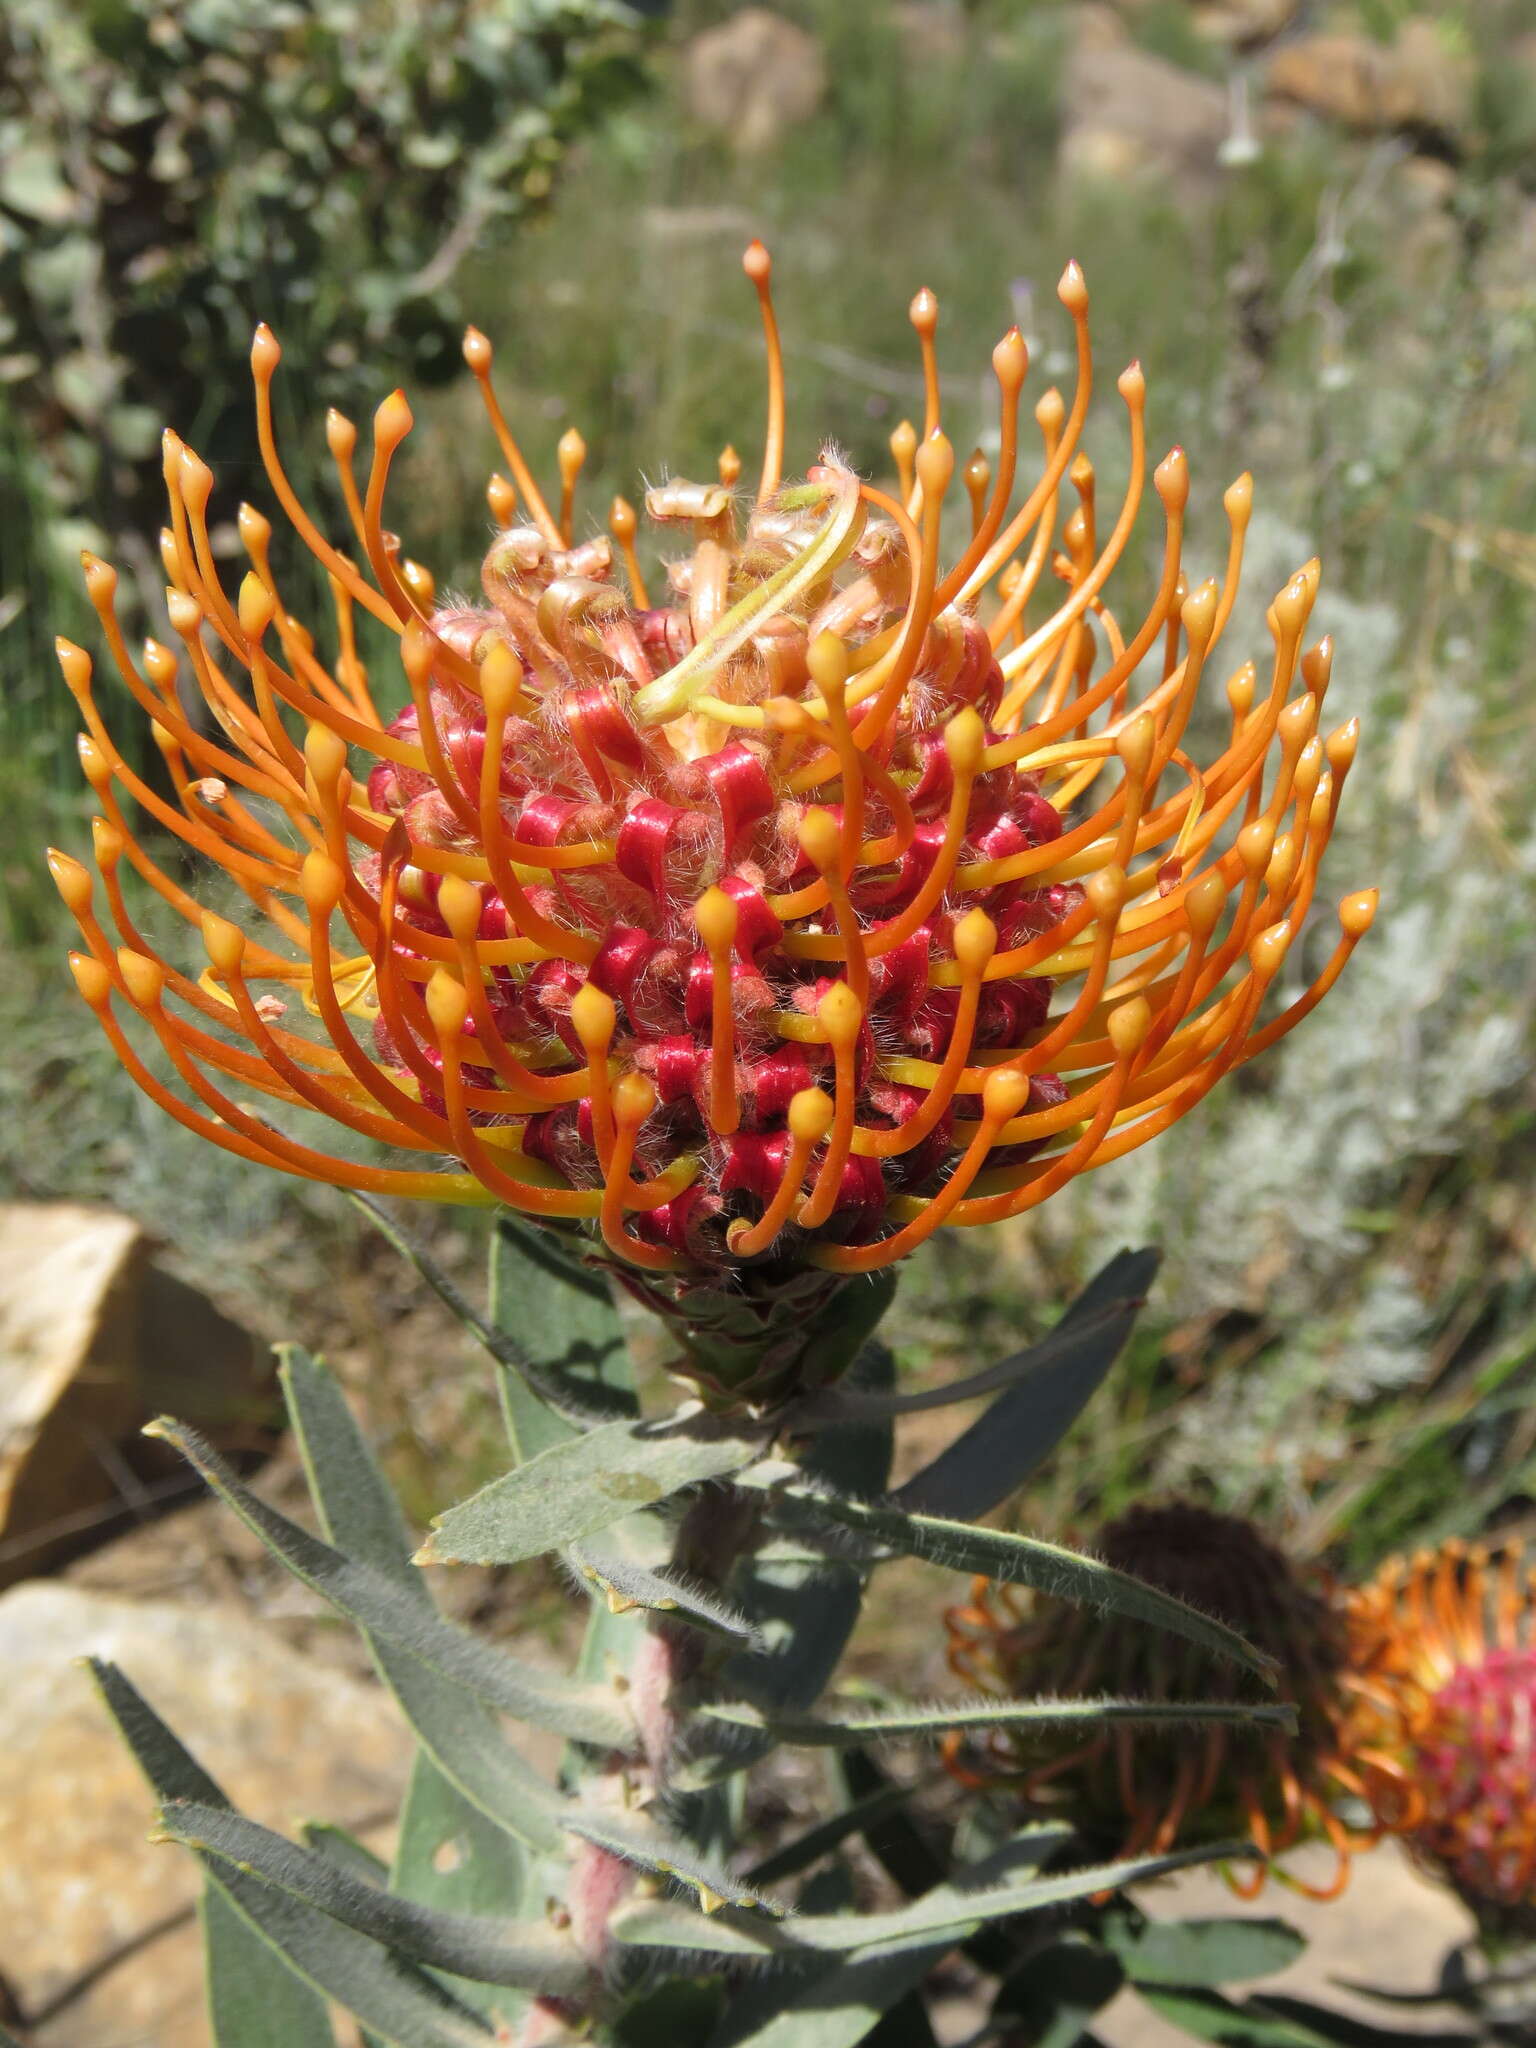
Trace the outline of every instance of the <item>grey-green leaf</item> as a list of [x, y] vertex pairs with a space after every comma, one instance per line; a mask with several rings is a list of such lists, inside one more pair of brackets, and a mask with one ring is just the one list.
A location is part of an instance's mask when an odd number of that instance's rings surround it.
[[420, 1963], [488, 1984], [503, 1984], [558, 1996], [580, 1990], [588, 1981], [588, 1967], [575, 1946], [546, 1926], [520, 1927], [506, 1916], [454, 1913], [421, 1906], [370, 1885], [337, 1864], [225, 1808], [181, 1800], [162, 1809], [160, 1826], [171, 1838], [253, 1874], [274, 1889], [389, 1948]]
[[[1093, 1558], [1041, 1540], [923, 1515], [907, 1515], [889, 1504], [865, 1504], [773, 1478], [776, 1516], [800, 1528], [839, 1526], [863, 1535], [893, 1554], [912, 1555], [953, 1570], [984, 1574], [998, 1582], [1026, 1584], [1045, 1594], [1178, 1634], [1221, 1658], [1245, 1666], [1273, 1685], [1277, 1668], [1274, 1661], [1225, 1624], [1152, 1587]], [[759, 1483], [750, 1470], [739, 1477], [739, 1485]]]
[[[435, 1611], [425, 1576], [410, 1561], [413, 1539], [332, 1373], [297, 1347], [280, 1347], [284, 1395], [324, 1535], [342, 1552], [388, 1576], [406, 1606], [435, 1621]], [[553, 1816], [560, 1799], [554, 1787], [532, 1770], [506, 1739], [495, 1715], [476, 1694], [380, 1634], [363, 1631], [374, 1663], [422, 1746], [446, 1776], [480, 1812], [530, 1846], [547, 1851], [561, 1840]]]
[[565, 1818], [566, 1831], [641, 1869], [682, 1882], [698, 1894], [707, 1918], [724, 1907], [758, 1909], [758, 1917], [781, 1914], [783, 1908], [700, 1853], [696, 1846], [637, 1817], [595, 1809], [582, 1809]]
[[[1193, 1987], [1171, 1988], [1141, 1987], [1141, 1994], [1149, 2006], [1172, 2026], [1196, 2040], [1216, 2044], [1216, 2048], [1325, 2048], [1325, 2037], [1257, 2007], [1235, 2003], [1213, 1990]], [[1385, 2037], [1379, 2047], [1384, 2048], [1386, 2041], [1401, 2042], [1400, 2034]]]
[[333, 1373], [298, 1345], [278, 1345], [279, 1379], [321, 1528], [326, 1540], [360, 1561], [388, 1574], [407, 1596], [425, 1609], [432, 1605], [426, 1582], [410, 1562], [414, 1543], [399, 1505], [370, 1450]]
[[1268, 1993], [1248, 1999], [1243, 2009], [1250, 2014], [1261, 2014], [1268, 2022], [1290, 2023], [1312, 2043], [1326, 2044], [1326, 2048], [1484, 2048], [1487, 2036], [1473, 2036], [1461, 2030], [1413, 2032], [1407, 2035], [1399, 2028], [1381, 2026], [1287, 1994]]
[[1114, 1997], [1125, 1981], [1124, 1970], [1115, 1954], [1086, 1940], [1068, 1936], [1032, 1953], [1001, 1985], [991, 2011], [995, 2028], [1001, 2022], [1008, 2032], [1029, 2041], [1032, 2048], [1078, 2048], [1086, 2023]]
[[[274, 1950], [274, 1969], [287, 1965], [310, 1986], [352, 2012], [369, 2031], [396, 2048], [481, 2048], [493, 2038], [484, 2022], [413, 1965], [382, 1950], [378, 1944], [288, 1898], [254, 1877], [204, 1856], [203, 1869], [250, 1929]], [[91, 1658], [89, 1667], [107, 1706], [155, 1793], [163, 1800], [187, 1799], [220, 1812], [232, 1811], [219, 1788], [116, 1667]]]
[[[388, 1887], [400, 1897], [451, 1910], [514, 1920], [542, 1910], [547, 1886], [539, 1880], [550, 1867], [548, 1859], [531, 1860], [515, 1839], [466, 1800], [425, 1751], [418, 1751], [401, 1817], [395, 1858]], [[529, 2002], [523, 1993], [447, 1974], [444, 1980], [463, 2000], [506, 2026], [515, 2026]]]
[[938, 1703], [930, 1707], [896, 1706], [845, 1714], [836, 1720], [766, 1715], [749, 1703], [725, 1702], [704, 1705], [698, 1711], [703, 1719], [772, 1736], [776, 1742], [805, 1747], [846, 1747], [873, 1741], [932, 1737], [950, 1729], [1065, 1726], [1122, 1722], [1167, 1726], [1243, 1723], [1294, 1732], [1297, 1710], [1288, 1704], [1158, 1702], [1102, 1699], [976, 1700]]
[[275, 1511], [245, 1488], [203, 1440], [177, 1422], [161, 1419], [149, 1431], [172, 1443], [296, 1578], [368, 1634], [379, 1636], [496, 1707], [538, 1726], [598, 1744], [626, 1745], [634, 1739], [630, 1721], [611, 1690], [536, 1669], [448, 1624], [407, 1597], [388, 1575], [345, 1557]]
[[1139, 1919], [1135, 1924], [1118, 1914], [1107, 1919], [1103, 1937], [1121, 1959], [1131, 1980], [1138, 1985], [1212, 1987], [1270, 1975], [1288, 1967], [1305, 1948], [1304, 1936], [1278, 1919], [1207, 1918], [1186, 1920]]
[[434, 1520], [433, 1533], [417, 1557], [420, 1562], [453, 1561], [497, 1565], [535, 1557], [599, 1532], [643, 1507], [657, 1504], [689, 1486], [725, 1477], [750, 1464], [760, 1453], [762, 1443], [703, 1427], [694, 1432], [617, 1420], [553, 1445]]
[[585, 1263], [560, 1236], [505, 1215], [498, 1218], [490, 1250], [490, 1309], [501, 1376], [502, 1408], [518, 1463], [532, 1458], [593, 1418], [633, 1415], [638, 1411], [623, 1330], [606, 1274]]
[[877, 2027], [882, 2043], [892, 2043], [892, 2014], [902, 2015], [894, 2038], [905, 2048], [912, 2048], [926, 2037], [913, 2031], [918, 2019], [905, 2003], [953, 1944], [943, 1939], [927, 1946], [851, 1960], [827, 1958], [814, 1967], [751, 1982], [737, 1989], [723, 2023], [709, 2042], [709, 2048], [850, 2048], [869, 2039]]
[[355, 1877], [370, 1884], [381, 1885], [388, 1881], [389, 1866], [350, 1831], [334, 1823], [319, 1821], [304, 1821], [300, 1829], [305, 1846]]
[[[841, 1658], [859, 1614], [864, 1580], [860, 1568], [845, 1558], [810, 1555], [805, 1547], [771, 1536], [734, 1575], [732, 1586], [759, 1635], [759, 1644], [732, 1657], [721, 1673], [721, 1686], [747, 1694], [766, 1709], [805, 1712], [819, 1698]], [[806, 1450], [800, 1470], [814, 1482], [861, 1494], [878, 1494], [888, 1483], [894, 1442], [892, 1424], [888, 1419], [837, 1425], [818, 1432]], [[861, 1390], [887, 1392], [894, 1381], [894, 1359], [887, 1347], [877, 1342], [866, 1343], [849, 1376]]]
[[875, 1826], [903, 1808], [912, 1797], [912, 1788], [904, 1784], [890, 1783], [850, 1805], [778, 1848], [751, 1868], [746, 1877], [754, 1885], [776, 1883], [805, 1869], [849, 1838]]
[[[572, 1384], [563, 1377], [558, 1359], [546, 1357], [538, 1340], [552, 1321], [547, 1312], [550, 1294], [560, 1294], [556, 1281], [542, 1281], [540, 1298], [531, 1300], [515, 1267], [497, 1261], [503, 1233], [493, 1236], [491, 1259], [491, 1319], [482, 1317], [448, 1273], [381, 1203], [356, 1191], [348, 1197], [367, 1214], [383, 1236], [413, 1266], [459, 1322], [471, 1332], [501, 1368], [518, 1379], [534, 1408], [542, 1409], [551, 1427], [551, 1441], [596, 1416], [632, 1412], [634, 1402], [596, 1378], [589, 1384]], [[498, 1327], [498, 1299], [508, 1309], [505, 1327]], [[618, 1325], [609, 1300], [606, 1305], [615, 1333]], [[514, 1332], [527, 1331], [531, 1344]]]
[[1009, 1361], [1016, 1381], [941, 1454], [907, 1481], [894, 1497], [904, 1510], [971, 1520], [986, 1513], [1013, 1494], [1056, 1447], [1106, 1377], [1122, 1349], [1157, 1270], [1160, 1255], [1153, 1249], [1119, 1252], [1089, 1284], [1046, 1338]]
[[627, 1524], [603, 1532], [602, 1547], [590, 1543], [572, 1544], [567, 1553], [570, 1564], [617, 1615], [631, 1610], [664, 1613], [722, 1637], [747, 1644], [755, 1640], [755, 1630], [739, 1609], [710, 1589], [665, 1568], [655, 1570], [620, 1553], [616, 1540]]
[[622, 1908], [611, 1923], [615, 1938], [631, 1946], [687, 1949], [731, 1955], [851, 1954], [929, 1944], [941, 1935], [957, 1938], [988, 1921], [1062, 1904], [1103, 1891], [1110, 1891], [1201, 1862], [1252, 1853], [1246, 1844], [1230, 1843], [1154, 1856], [1130, 1858], [1058, 1875], [976, 1886], [943, 1883], [904, 1907], [865, 1915], [798, 1916], [775, 1922], [725, 1909], [707, 1918], [667, 1904], [641, 1903]]
[[[215, 2048], [334, 2048], [334, 2034], [325, 1999], [293, 1972], [212, 1880], [205, 1883], [199, 1904], [209, 2019]], [[0, 2032], [0, 2048], [11, 2040]]]

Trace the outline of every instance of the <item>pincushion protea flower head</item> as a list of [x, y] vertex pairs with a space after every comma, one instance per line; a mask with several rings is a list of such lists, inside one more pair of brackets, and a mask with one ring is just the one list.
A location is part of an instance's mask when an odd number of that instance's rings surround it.
[[[1230, 674], [1227, 746], [1201, 768], [1183, 738], [1233, 607], [1252, 487], [1244, 476], [1225, 495], [1231, 542], [1223, 577], [1190, 585], [1182, 559], [1187, 465], [1176, 449], [1154, 469], [1162, 565], [1146, 616], [1123, 626], [1108, 601], [1146, 487], [1145, 384], [1137, 365], [1118, 381], [1130, 424], [1130, 481], [1106, 524], [1082, 438], [1092, 382], [1085, 285], [1072, 265], [1059, 290], [1077, 334], [1076, 389], [1039, 399], [1040, 474], [1017, 490], [1026, 346], [1015, 329], [994, 350], [1000, 456], [964, 465], [970, 521], [957, 535], [929, 292], [912, 301], [927, 394], [923, 427], [894, 436], [899, 486], [866, 484], [831, 450], [786, 482], [784, 382], [765, 250], [746, 255], [768, 340], [769, 422], [756, 488], [728, 449], [715, 481], [662, 483], [644, 501], [667, 565], [659, 579], [640, 565], [635, 511], [615, 500], [608, 535], [576, 536], [572, 501], [585, 449], [574, 431], [559, 442], [560, 499], [547, 502], [499, 408], [485, 336], [464, 343], [505, 465], [487, 491], [495, 527], [476, 597], [443, 599], [383, 520], [391, 465], [413, 422], [398, 391], [377, 408], [366, 478], [355, 475], [356, 429], [333, 411], [326, 434], [354, 534], [345, 551], [322, 532], [284, 474], [271, 426], [278, 341], [261, 327], [252, 352], [261, 445], [272, 490], [298, 540], [328, 575], [334, 616], [304, 625], [267, 517], [241, 509], [249, 572], [227, 589], [206, 530], [213, 473], [174, 433], [166, 438], [171, 647], [150, 641], [136, 661], [117, 625], [112, 568], [87, 556], [86, 579], [115, 669], [155, 731], [176, 802], [136, 775], [96, 708], [89, 655], [62, 642], [63, 672], [80, 705], [104, 907], [82, 866], [55, 855], [54, 874], [85, 935], [75, 979], [136, 1081], [179, 1120], [228, 1150], [302, 1176], [384, 1194], [503, 1204], [535, 1220], [586, 1225], [628, 1272], [680, 1287], [722, 1275], [860, 1274], [895, 1262], [936, 1229], [1024, 1215], [1074, 1178], [1151, 1140], [1314, 1006], [1371, 920], [1373, 895], [1346, 897], [1339, 946], [1313, 985], [1263, 1022], [1264, 1004], [1309, 908], [1357, 734], [1319, 726], [1332, 650], [1303, 647], [1319, 566], [1307, 563], [1273, 602], [1270, 651]], [[206, 911], [128, 826], [122, 794], [248, 896], [260, 933]], [[161, 960], [132, 918], [120, 884], [125, 863], [201, 937], [200, 962]], [[282, 1128], [289, 1110], [313, 1110], [398, 1156], [378, 1164], [319, 1149]], [[391, 714], [359, 655], [360, 613], [396, 638], [406, 708]], [[118, 1011], [148, 1023], [164, 1061], [147, 1065]], [[183, 708], [188, 677], [207, 715]]]
[[[1364, 1797], [1361, 1774], [1345, 1740], [1350, 1706], [1345, 1619], [1326, 1585], [1311, 1581], [1246, 1520], [1176, 1501], [1133, 1508], [1103, 1528], [1097, 1548], [1109, 1564], [1228, 1622], [1277, 1663], [1279, 1695], [1297, 1707], [1297, 1727], [1291, 1733], [1219, 1723], [1184, 1728], [1120, 1722], [1075, 1742], [996, 1731], [981, 1748], [951, 1737], [945, 1760], [962, 1783], [1011, 1785], [1029, 1802], [1065, 1808], [1078, 1821], [1123, 1834], [1125, 1856], [1162, 1852], [1175, 1845], [1246, 1837], [1267, 1857], [1279, 1858], [1305, 1839], [1326, 1839], [1336, 1855], [1332, 1877], [1316, 1885], [1287, 1872], [1286, 1881], [1313, 1896], [1330, 1899], [1345, 1889], [1357, 1840], [1333, 1810], [1343, 1796]], [[1253, 1680], [1158, 1632], [978, 1579], [969, 1602], [947, 1615], [950, 1668], [986, 1693], [1169, 1702], [1236, 1702], [1256, 1698]], [[1267, 1874], [1262, 1862], [1249, 1878], [1227, 1877], [1240, 1896], [1257, 1896]]]
[[1376, 1782], [1377, 1818], [1476, 1907], [1531, 1923], [1536, 1913], [1536, 1559], [1519, 1540], [1491, 1548], [1454, 1541], [1410, 1559], [1391, 1559], [1371, 1582], [1350, 1594], [1350, 1612], [1359, 1677], [1359, 1739], [1395, 1762], [1397, 1770]]

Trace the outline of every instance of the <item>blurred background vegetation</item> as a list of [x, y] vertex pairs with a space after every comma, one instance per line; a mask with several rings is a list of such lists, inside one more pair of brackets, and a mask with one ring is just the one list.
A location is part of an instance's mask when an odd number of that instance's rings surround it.
[[[1028, 1507], [1057, 1529], [1170, 1485], [1251, 1510], [1359, 1568], [1393, 1547], [1527, 1517], [1536, 1491], [1536, 1269], [1532, 1257], [1536, 492], [1536, 36], [1525, 0], [1200, 0], [774, 0], [772, 11], [684, 0], [649, 19], [605, 0], [272, 0], [259, 11], [218, 0], [55, 0], [0, 25], [0, 801], [3, 805], [0, 1166], [14, 1195], [110, 1200], [164, 1235], [189, 1273], [266, 1332], [373, 1349], [376, 1407], [439, 1502], [494, 1456], [495, 1424], [446, 1363], [440, 1326], [403, 1318], [409, 1285], [341, 1200], [207, 1151], [142, 1102], [65, 988], [63, 918], [39, 862], [46, 837], [79, 850], [89, 817], [51, 635], [93, 639], [72, 552], [101, 545], [152, 592], [159, 422], [169, 420], [217, 467], [223, 503], [266, 496], [253, 461], [243, 362], [251, 325], [269, 317], [286, 345], [281, 422], [304, 496], [326, 502], [323, 406], [363, 417], [397, 381], [410, 385], [419, 423], [396, 502], [407, 547], [448, 586], [473, 583], [491, 457], [455, 346], [466, 316], [493, 335], [503, 396], [545, 472], [569, 424], [587, 437], [586, 521], [644, 476], [708, 474], [727, 439], [752, 462], [760, 423], [760, 331], [738, 254], [753, 233], [771, 242], [789, 352], [792, 459], [833, 435], [864, 470], [887, 471], [889, 430], [921, 401], [907, 301], [921, 283], [939, 294], [948, 428], [962, 452], [993, 437], [988, 351], [1015, 318], [1032, 344], [1034, 391], [1071, 369], [1054, 280], [1075, 255], [1092, 288], [1104, 392], [1091, 445], [1108, 496], [1125, 470], [1113, 375], [1134, 353], [1148, 370], [1153, 440], [1190, 452], [1199, 567], [1219, 562], [1223, 486], [1251, 467], [1259, 506], [1233, 645], [1262, 655], [1264, 603], [1314, 551], [1325, 561], [1322, 625], [1338, 636], [1333, 708], [1366, 728], [1327, 877], [1331, 892], [1379, 882], [1384, 914], [1333, 1002], [1158, 1145], [1073, 1189], [1025, 1225], [932, 1243], [911, 1266], [893, 1330], [908, 1369], [938, 1375], [1018, 1342], [1119, 1242], [1160, 1242], [1167, 1264], [1139, 1343]], [[427, 1224], [447, 1260], [470, 1272], [480, 1248], [460, 1222]], [[1146, 585], [1159, 538], [1147, 522], [1127, 597]], [[1301, 951], [1324, 956], [1333, 941], [1325, 908]]]

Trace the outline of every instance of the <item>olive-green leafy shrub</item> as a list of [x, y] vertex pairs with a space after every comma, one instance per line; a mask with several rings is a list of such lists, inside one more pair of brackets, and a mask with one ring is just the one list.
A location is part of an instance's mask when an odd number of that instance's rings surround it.
[[248, 406], [227, 404], [227, 366], [262, 316], [302, 344], [323, 400], [355, 386], [354, 363], [367, 350], [425, 380], [451, 359], [462, 316], [452, 288], [461, 261], [491, 228], [544, 199], [568, 143], [637, 74], [638, 16], [615, 0], [279, 0], [255, 8], [233, 0], [41, 0], [0, 14], [0, 390], [31, 434], [57, 514], [101, 528], [118, 549], [151, 512], [158, 496], [158, 431], [167, 420], [236, 478], [251, 432]]

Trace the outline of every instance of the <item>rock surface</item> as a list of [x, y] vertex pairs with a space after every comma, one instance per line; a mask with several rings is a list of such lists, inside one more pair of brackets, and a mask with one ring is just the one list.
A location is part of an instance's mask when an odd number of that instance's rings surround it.
[[154, 1265], [149, 1241], [132, 1220], [111, 1211], [74, 1205], [0, 1204], [0, 1586], [49, 1568], [109, 1530], [114, 1519], [156, 1504], [165, 1486], [181, 1486], [176, 1460], [138, 1437], [143, 1422], [167, 1409], [193, 1422], [228, 1449], [258, 1442], [270, 1370], [255, 1341], [194, 1290]]
[[1194, 22], [1199, 31], [1214, 42], [1239, 48], [1260, 44], [1277, 35], [1287, 28], [1300, 12], [1300, 0], [1195, 0]]
[[1453, 138], [1465, 131], [1472, 118], [1474, 71], [1470, 60], [1450, 48], [1432, 20], [1417, 17], [1403, 22], [1393, 42], [1386, 44], [1358, 31], [1305, 34], [1276, 46], [1264, 67], [1268, 94], [1364, 134], [1412, 130]]
[[1095, 5], [1081, 9], [1062, 79], [1060, 163], [1065, 176], [1112, 182], [1135, 176], [1167, 179], [1184, 199], [1197, 199], [1215, 187], [1219, 174], [1219, 152], [1231, 129], [1231, 105], [1224, 87], [1132, 45], [1111, 10]]
[[819, 105], [825, 86], [825, 64], [820, 44], [808, 31], [763, 7], [748, 7], [692, 39], [684, 53], [685, 96], [691, 113], [699, 123], [725, 134], [738, 152], [748, 155], [771, 148], [784, 129], [809, 119]]
[[[197, 1929], [190, 1911], [198, 1887], [195, 1867], [183, 1851], [148, 1843], [152, 1797], [76, 1660], [91, 1654], [117, 1662], [243, 1810], [288, 1831], [297, 1819], [323, 1816], [357, 1829], [383, 1823], [400, 1796], [411, 1744], [384, 1693], [301, 1658], [236, 1607], [186, 1608], [105, 1598], [65, 1585], [33, 1582], [0, 1596], [0, 1669], [5, 1670], [6, 1740], [0, 1755], [0, 1905], [4, 1972], [33, 2048], [207, 2048]], [[76, 1997], [69, 1990], [104, 1962], [110, 1965]]]

